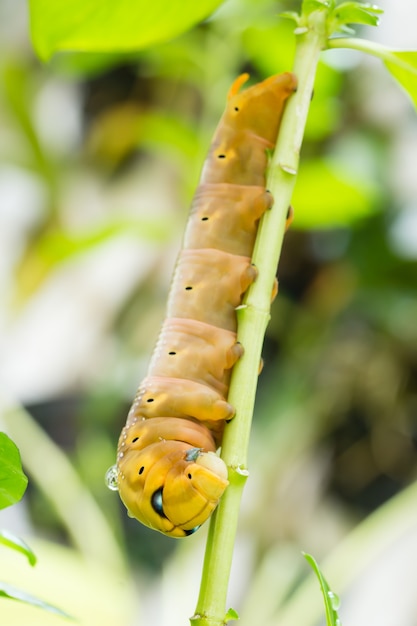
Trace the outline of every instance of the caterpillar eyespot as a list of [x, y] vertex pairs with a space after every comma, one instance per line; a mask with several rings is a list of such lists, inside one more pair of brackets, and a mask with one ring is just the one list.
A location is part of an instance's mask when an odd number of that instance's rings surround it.
[[216, 455], [226, 423], [234, 417], [235, 409], [227, 401], [231, 370], [245, 350], [236, 340], [237, 311], [243, 307], [243, 295], [258, 275], [251, 263], [259, 219], [272, 205], [271, 193], [265, 188], [269, 156], [276, 142], [285, 102], [295, 89], [297, 82], [293, 74], [285, 73], [270, 78], [241, 92], [240, 88], [250, 77], [246, 74], [238, 77], [230, 88], [225, 111], [215, 132], [192, 205], [183, 244], [174, 273], [168, 300], [167, 313], [145, 378], [141, 384], [119, 440], [116, 469], [112, 469], [108, 483], [113, 488], [116, 481], [120, 496], [130, 515], [146, 525], [172, 537], [184, 537], [194, 533], [209, 517], [228, 485], [227, 465]]

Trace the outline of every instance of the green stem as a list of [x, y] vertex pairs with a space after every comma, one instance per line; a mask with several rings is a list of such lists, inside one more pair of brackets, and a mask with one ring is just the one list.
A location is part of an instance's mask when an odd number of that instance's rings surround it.
[[270, 316], [270, 300], [283, 239], [287, 213], [295, 183], [303, 134], [312, 94], [316, 70], [320, 54], [326, 43], [325, 21], [327, 16], [326, 11], [316, 11], [308, 16], [308, 27], [298, 38], [293, 71], [298, 79], [298, 89], [287, 105], [270, 169], [267, 184], [275, 199], [274, 206], [264, 217], [260, 226], [253, 257], [259, 273], [257, 280], [248, 293], [243, 306], [238, 310], [238, 339], [245, 348], [245, 355], [234, 367], [228, 400], [236, 407], [236, 418], [226, 427], [222, 445], [222, 456], [229, 468], [229, 486], [211, 520], [208, 537], [200, 590], [195, 615], [190, 619], [192, 626], [222, 626], [227, 622], [226, 607], [227, 592], [241, 497], [248, 473], [246, 468], [248, 446], [263, 339]]
[[403, 67], [409, 71], [413, 71], [413, 68], [410, 68], [410, 64], [404, 61], [396, 55], [394, 50], [378, 43], [358, 38], [352, 38], [336, 37], [328, 39], [327, 46], [330, 49], [335, 49], [344, 48], [356, 50], [376, 57], [380, 59], [385, 63], [392, 63], [400, 67]]

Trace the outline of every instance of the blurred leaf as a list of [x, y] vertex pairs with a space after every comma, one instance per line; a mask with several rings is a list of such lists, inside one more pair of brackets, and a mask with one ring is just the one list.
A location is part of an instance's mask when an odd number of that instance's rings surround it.
[[33, 104], [34, 92], [32, 85], [30, 70], [22, 64], [18, 62], [8, 60], [2, 68], [0, 77], [6, 98], [8, 108], [17, 122], [20, 133], [27, 148], [27, 155], [30, 167], [41, 174], [48, 182], [53, 191], [55, 177], [54, 166], [53, 162], [49, 159], [40, 139], [33, 120], [33, 113], [32, 108]]
[[4, 529], [0, 531], [0, 543], [15, 550], [20, 552], [25, 555], [28, 559], [30, 565], [34, 566], [36, 563], [36, 557], [34, 553], [30, 547], [20, 538], [15, 536]]
[[30, 11], [31, 33], [35, 49], [43, 60], [48, 60], [54, 52], [61, 50], [71, 50], [105, 52], [125, 51], [142, 49], [176, 37], [207, 17], [221, 4], [222, 0], [157, 0], [151, 2], [123, 0], [116, 2], [108, 0], [68, 0], [63, 5], [52, 0], [30, 0]]
[[342, 108], [340, 97], [340, 91], [343, 84], [343, 74], [323, 61], [318, 63], [313, 96], [307, 120], [305, 132], [305, 140], [312, 140], [316, 141], [321, 140], [334, 134], [340, 120], [340, 115]]
[[73, 617], [56, 607], [20, 589], [6, 583], [0, 581], [0, 597], [10, 598], [28, 604], [69, 619], [74, 619]]
[[332, 592], [319, 567], [316, 561], [311, 555], [304, 553], [303, 555], [314, 571], [319, 581], [324, 600], [327, 626], [340, 626], [341, 622], [338, 615], [338, 611], [340, 603], [338, 596], [333, 592]]
[[137, 237], [143, 240], [158, 242], [163, 241], [170, 235], [170, 225], [168, 221], [138, 218], [133, 220], [121, 220], [106, 224], [90, 231], [84, 231], [78, 234], [52, 229], [46, 232], [35, 242], [33, 247], [28, 249], [24, 258], [20, 265], [17, 276], [18, 300], [26, 298], [36, 290], [47, 277], [50, 271], [62, 263], [78, 255], [89, 253], [99, 246], [114, 238], [121, 236], [128, 236]]
[[385, 60], [385, 64], [388, 70], [393, 76], [408, 93], [413, 102], [415, 107], [417, 108], [417, 52], [411, 51], [390, 51], [389, 58], [393, 57], [393, 60]]
[[311, 105], [308, 116], [304, 136], [306, 141], [321, 141], [333, 135], [338, 130], [342, 109], [339, 98], [329, 95], [324, 97], [317, 96]]
[[300, 168], [292, 201], [295, 210], [294, 227], [304, 229], [329, 228], [352, 225], [356, 220], [366, 217], [374, 213], [376, 209], [375, 204], [377, 196], [377, 190], [370, 182], [359, 181], [357, 177], [349, 176], [340, 166], [336, 166], [323, 160], [314, 160], [303, 164]]
[[0, 433], [0, 510], [17, 502], [22, 498], [27, 486], [28, 480], [22, 469], [19, 450], [12, 440], [4, 433]]
[[[46, 593], [53, 603], [76, 617], [78, 626], [125, 626], [132, 624], [134, 612], [138, 610], [138, 605], [141, 601], [133, 587], [131, 578], [118, 568], [103, 566], [103, 563], [82, 557], [79, 551], [34, 538], [33, 546], [39, 559], [35, 570], [26, 567], [22, 568], [21, 563], [10, 551], [3, 551], [1, 562], [2, 572], [7, 572], [7, 582], [14, 586], [27, 588], [33, 596], [44, 598]], [[32, 606], [22, 603], [17, 607], [15, 603], [7, 602], [0, 598], [0, 623], [5, 626], [57, 626], [65, 623], [56, 614], [33, 610]]]
[[113, 52], [79, 52], [64, 51], [56, 54], [50, 62], [50, 67], [54, 73], [78, 77], [91, 78], [100, 75], [113, 68], [128, 64], [137, 65], [140, 53], [134, 52], [125, 53]]
[[79, 234], [73, 234], [63, 231], [53, 231], [46, 234], [39, 246], [39, 254], [46, 260], [53, 262], [61, 261], [75, 255], [87, 252], [100, 245], [108, 240], [121, 235], [131, 235], [147, 241], [163, 241], [169, 234], [169, 225], [158, 220], [148, 219], [134, 219], [136, 220], [117, 221], [110, 223], [90, 231], [84, 231]]
[[139, 133], [139, 138], [141, 142], [151, 144], [159, 144], [172, 147], [176, 153], [180, 153], [190, 158], [195, 157], [199, 149], [199, 142], [195, 130], [177, 118], [157, 113], [150, 113], [143, 116], [142, 124]]
[[196, 133], [191, 127], [174, 116], [152, 111], [145, 112], [133, 103], [124, 103], [106, 111], [98, 117], [91, 129], [88, 144], [89, 153], [94, 155], [95, 159], [113, 166], [139, 147], [149, 147], [162, 146], [165, 154], [169, 150], [173, 151], [176, 160], [180, 156], [184, 156], [188, 159], [195, 158], [198, 153], [199, 143]]
[[248, 27], [243, 34], [243, 44], [252, 61], [261, 72], [266, 75], [271, 75], [287, 70], [292, 67], [295, 50], [295, 40], [293, 24], [285, 20], [281, 19], [277, 21], [271, 20], [267, 23]]

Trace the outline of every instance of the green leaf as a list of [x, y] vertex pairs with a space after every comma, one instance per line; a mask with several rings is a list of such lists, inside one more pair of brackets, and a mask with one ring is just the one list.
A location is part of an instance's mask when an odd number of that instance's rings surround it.
[[299, 25], [300, 21], [300, 16], [298, 13], [291, 11], [287, 11], [279, 14], [279, 17], [285, 19], [291, 20], [291, 21], [295, 22], [296, 25]]
[[239, 616], [236, 610], [232, 608], [229, 608], [226, 614], [224, 619], [224, 623], [225, 623], [232, 620], [239, 620]]
[[65, 612], [54, 606], [20, 589], [6, 583], [0, 581], [0, 597], [10, 598], [42, 609], [47, 611], [69, 619], [75, 619]]
[[0, 530], [0, 543], [20, 552], [25, 555], [28, 559], [30, 565], [34, 566], [36, 563], [36, 557], [34, 553], [28, 545], [21, 539], [8, 532], [7, 530]]
[[379, 21], [379, 15], [383, 13], [383, 10], [374, 5], [364, 4], [359, 4], [356, 2], [345, 2], [335, 8], [332, 16], [340, 25], [345, 24], [362, 24], [366, 25], [377, 26]]
[[380, 44], [366, 40], [355, 38], [349, 38], [333, 37], [328, 40], [328, 47], [333, 49], [338, 48], [348, 48], [356, 50], [375, 56], [383, 61], [387, 69], [406, 91], [417, 109], [417, 51], [397, 51]]
[[310, 554], [303, 553], [303, 555], [314, 571], [319, 581], [324, 600], [327, 626], [341, 626], [341, 622], [338, 613], [340, 602], [338, 596], [331, 590], [318, 565], [314, 558]]
[[392, 75], [407, 92], [412, 100], [415, 107], [417, 108], [417, 52], [413, 51], [391, 51], [384, 62], [388, 70]]
[[168, 226], [152, 218], [136, 218], [132, 220], [122, 220], [110, 222], [96, 228], [78, 234], [74, 234], [58, 230], [46, 233], [39, 243], [38, 253], [44, 260], [53, 265], [68, 259], [74, 256], [88, 252], [114, 238], [125, 235], [135, 236], [142, 240], [159, 242], [167, 238], [169, 234]]
[[20, 454], [18, 448], [8, 436], [4, 433], [0, 433], [0, 510], [19, 501], [22, 497], [26, 489], [28, 480], [22, 469]]
[[206, 18], [221, 4], [223, 0], [156, 0], [149, 1], [141, 0], [134, 1], [128, 0], [67, 0], [63, 3], [51, 0], [30, 0], [30, 23], [32, 40], [37, 53], [44, 60], [48, 60], [56, 51], [89, 51], [102, 52], [129, 51], [143, 49], [178, 36]]
[[302, 15], [308, 15], [313, 12], [317, 10], [322, 10], [331, 8], [334, 3], [334, 0], [303, 0], [302, 9]]
[[366, 180], [360, 180], [357, 175], [347, 174], [344, 167], [322, 160], [314, 160], [301, 165], [292, 201], [294, 208], [294, 227], [302, 229], [318, 229], [350, 226], [358, 220], [374, 213], [376, 209], [376, 202], [378, 195], [378, 191], [376, 187]]

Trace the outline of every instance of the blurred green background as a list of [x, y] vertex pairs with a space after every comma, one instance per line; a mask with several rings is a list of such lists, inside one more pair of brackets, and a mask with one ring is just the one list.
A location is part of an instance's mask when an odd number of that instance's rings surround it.
[[[168, 287], [193, 191], [229, 86], [239, 72], [248, 71], [254, 81], [291, 68], [294, 45], [291, 24], [276, 18], [278, 12], [298, 5], [260, 0], [230, 0], [211, 18], [175, 40], [133, 55], [59, 54], [46, 66], [35, 57], [28, 37], [27, 6], [22, 0], [0, 0], [0, 290], [1, 390], [9, 407], [0, 417], [0, 428], [8, 431], [21, 450], [30, 483], [22, 504], [0, 513], [0, 524], [25, 537], [38, 553], [39, 564], [32, 572], [17, 555], [1, 554], [0, 578], [24, 586], [80, 618], [81, 625], [122, 626], [155, 623], [159, 626], [184, 624], [195, 608], [206, 528], [184, 542], [175, 542], [128, 519], [117, 495], [105, 489], [104, 473], [114, 462], [116, 442], [137, 385], [143, 376], [164, 314]], [[355, 527], [413, 482], [416, 473], [417, 397], [417, 122], [410, 102], [377, 61], [348, 51], [324, 53], [310, 113], [294, 202], [295, 222], [287, 235], [279, 270], [279, 291], [265, 343], [250, 457], [250, 478], [245, 492], [229, 602], [241, 614], [243, 626], [255, 623], [289, 625], [298, 587], [308, 573], [300, 551], [312, 552], [319, 561], [332, 554]], [[412, 534], [394, 533], [401, 547], [368, 555], [366, 541], [363, 545], [364, 563], [339, 561], [340, 570], [350, 570], [341, 612], [344, 623], [357, 623], [368, 615], [380, 624], [392, 624], [392, 606], [396, 625], [413, 623], [417, 526]], [[390, 45], [417, 49], [416, 9], [405, 1], [378, 3], [387, 10], [380, 30], [361, 34]], [[0, 614], [8, 625], [60, 623], [60, 619], [0, 598]], [[314, 624], [320, 615], [320, 597], [317, 589], [317, 609], [304, 605], [303, 622]], [[389, 537], [393, 521], [381, 514], [378, 528]]]

